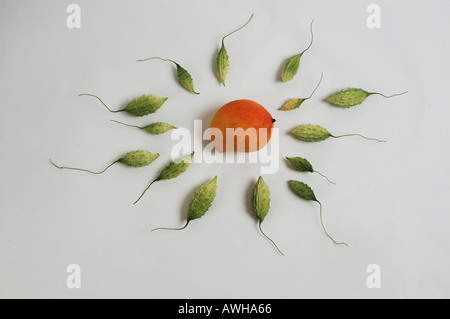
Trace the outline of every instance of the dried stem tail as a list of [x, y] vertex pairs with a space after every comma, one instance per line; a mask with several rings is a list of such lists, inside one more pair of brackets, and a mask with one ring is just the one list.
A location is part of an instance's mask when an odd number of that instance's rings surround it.
[[155, 182], [159, 179], [155, 179], [155, 180], [151, 182], [139, 197], [133, 204], [133, 205], [137, 203], [144, 195], [146, 192], [154, 182]]
[[323, 229], [325, 233], [334, 243], [334, 244], [339, 245], [343, 244], [343, 245], [347, 246], [349, 245], [344, 242], [337, 242], [330, 236], [326, 230], [323, 222], [322, 213], [322, 203], [321, 205], [320, 201], [316, 200], [318, 202], [320, 206], [320, 221]]
[[183, 227], [179, 228], [167, 228], [161, 227], [153, 229], [150, 231], [161, 230], [182, 230], [186, 228], [189, 223], [189, 221], [187, 221], [187, 222]]
[[309, 45], [301, 54], [305, 53], [312, 45], [313, 43], [314, 34], [313, 36], [313, 28], [312, 30], [313, 25], [314, 19], [313, 19], [310, 25], [311, 41]]
[[222, 38], [222, 45], [224, 45], [224, 42], [225, 38], [231, 35], [236, 32], [237, 32], [243, 28], [247, 25], [249, 24], [252, 19], [254, 15], [253, 13], [250, 18], [244, 25], [230, 33], [226, 35]]
[[114, 122], [127, 126], [136, 128], [141, 129], [142, 129], [142, 127], [134, 125], [127, 124], [116, 120], [112, 120], [110, 121]]
[[262, 234], [273, 244], [280, 254], [284, 256], [284, 255], [272, 239], [267, 236], [263, 231], [261, 227], [261, 220], [259, 223], [259, 228]]
[[380, 142], [388, 142], [385, 140], [378, 140], [380, 139], [366, 137], [360, 134], [344, 134], [346, 135], [333, 136], [335, 135], [330, 135], [331, 137], [336, 138], [351, 136], [358, 136], [368, 140], [374, 140]]
[[109, 168], [116, 163], [120, 161], [119, 160], [115, 161], [109, 165], [103, 170], [99, 172], [96, 172], [85, 169], [70, 167], [65, 167], [56, 165], [50, 158], [50, 160], [51, 164], [59, 169], [66, 169], [82, 171], [88, 172], [94, 174], [101, 174], [103, 173]]
[[89, 96], [97, 98], [109, 111], [113, 113], [121, 112], [124, 110], [119, 110], [115, 111], [110, 109], [98, 96], [91, 94], [80, 94], [77, 96]]
[[377, 92], [372, 92], [368, 94], [373, 95], [374, 95], [374, 94], [382, 96], [386, 98], [390, 98], [395, 96], [399, 96], [407, 93], [409, 92], [407, 91], [404, 92], [395, 94], [388, 96], [385, 95]]
[[159, 57], [149, 57], [151, 58], [140, 59], [135, 62], [144, 62], [149, 60], [156, 59], [160, 60], [175, 63], [173, 64], [177, 65], [179, 64], [174, 61], [170, 59], [166, 59]]
[[336, 183], [331, 181], [327, 176], [319, 172], [314, 170], [313, 172], [314, 172], [320, 175], [326, 179], [332, 184], [336, 185]]
[[320, 85], [323, 77], [323, 71], [320, 78], [320, 79], [318, 83], [315, 88], [307, 99], [310, 99], [313, 95]]

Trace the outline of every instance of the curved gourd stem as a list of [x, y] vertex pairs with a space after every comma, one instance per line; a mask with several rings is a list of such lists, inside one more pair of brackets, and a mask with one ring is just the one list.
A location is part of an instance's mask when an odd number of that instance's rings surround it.
[[310, 99], [318, 88], [321, 83], [323, 76], [323, 71], [320, 78], [320, 79], [317, 85], [310, 95], [307, 99]]
[[337, 242], [330, 236], [326, 230], [323, 222], [322, 213], [322, 203], [321, 205], [320, 201], [316, 200], [318, 202], [320, 206], [320, 221], [323, 229], [325, 233], [334, 243], [334, 244], [339, 245], [343, 244], [343, 245], [347, 246], [349, 245], [344, 242]]
[[231, 35], [245, 27], [245, 26], [249, 24], [249, 23], [252, 19], [254, 15], [253, 13], [250, 18], [244, 25], [232, 32], [226, 35], [222, 38], [222, 45], [223, 47], [225, 38]]
[[308, 47], [302, 52], [300, 53], [302, 54], [306, 52], [311, 46], [313, 43], [313, 32], [312, 28], [314, 20], [315, 19], [313, 19], [310, 26], [311, 37], [311, 41]]
[[182, 230], [186, 228], [189, 223], [189, 221], [187, 221], [187, 222], [183, 227], [179, 228], [165, 228], [161, 227], [153, 229], [150, 231], [161, 230]]
[[95, 172], [85, 169], [70, 167], [65, 167], [56, 165], [50, 158], [50, 161], [53, 165], [59, 169], [66, 169], [82, 171], [88, 172], [94, 174], [100, 174], [104, 173], [107, 169], [116, 163], [120, 161], [118, 160], [116, 161], [107, 166], [105, 169], [99, 172]]
[[128, 124], [118, 121], [114, 120], [110, 120], [113, 122], [114, 122], [127, 126], [136, 128], [140, 129], [144, 129], [142, 127]]
[[261, 227], [261, 223], [262, 223], [260, 220], [259, 224], [259, 228], [262, 234], [273, 244], [280, 254], [284, 256], [284, 255], [272, 239], [267, 236], [263, 231]]
[[133, 204], [133, 205], [137, 203], [143, 196], [153, 183], [157, 181], [159, 179], [155, 179], [155, 180], [151, 182], [139, 197]]
[[336, 185], [336, 183], [331, 181], [332, 180], [329, 180], [327, 176], [319, 172], [314, 170], [313, 172], [314, 172], [320, 175], [328, 180], [328, 182], [330, 182], [332, 184]]
[[385, 140], [378, 140], [380, 139], [366, 137], [362, 135], [358, 134], [347, 134], [338, 136], [330, 135], [331, 137], [336, 138], [344, 137], [349, 136], [359, 136], [365, 139], [370, 140], [374, 140], [380, 142], [388, 142]]
[[149, 58], [137, 60], [137, 62], [143, 62], [154, 59], [158, 59], [160, 60], [175, 63], [173, 64], [177, 65], [179, 64], [174, 61], [170, 59], [166, 59], [159, 57], [151, 57]]
[[124, 110], [119, 110], [115, 111], [110, 109], [98, 96], [91, 94], [80, 94], [77, 96], [89, 96], [97, 98], [109, 111], [113, 113], [121, 112]]
[[369, 95], [375, 95], [373, 94], [380, 95], [386, 98], [390, 98], [395, 96], [399, 96], [407, 93], [409, 92], [407, 91], [404, 92], [395, 94], [388, 96], [385, 95], [377, 92], [370, 92]]

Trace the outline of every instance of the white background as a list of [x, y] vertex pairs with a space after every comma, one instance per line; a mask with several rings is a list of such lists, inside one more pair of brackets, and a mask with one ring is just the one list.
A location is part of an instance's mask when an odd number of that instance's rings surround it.
[[[99, 298], [450, 298], [449, 257], [449, 127], [448, 82], [450, 48], [448, 39], [450, 3], [446, 1], [377, 1], [381, 8], [381, 29], [369, 29], [366, 25], [368, 2], [362, 1], [170, 1], [77, 1], [81, 8], [81, 30], [66, 27], [68, 1], [1, 1], [0, 13], [0, 297]], [[155, 136], [108, 121], [115, 119], [139, 125], [162, 121], [193, 130], [193, 119], [202, 119], [206, 127], [215, 111], [226, 102], [241, 98], [252, 99], [264, 105], [278, 122], [280, 155], [280, 168], [276, 174], [264, 176], [272, 194], [271, 209], [262, 227], [286, 255], [282, 257], [260, 233], [249, 206], [251, 188], [260, 174], [258, 164], [194, 164], [175, 180], [156, 183], [136, 206], [131, 203], [170, 160], [171, 134]], [[182, 232], [149, 232], [156, 226], [184, 226], [187, 202], [196, 188], [217, 174], [219, 191], [212, 207], [202, 219], [194, 221]], [[109, 113], [96, 99], [76, 96], [80, 93], [91, 93], [100, 96], [113, 109], [120, 109], [130, 100], [145, 93], [170, 97], [157, 113], [141, 118]], [[147, 168], [134, 169], [118, 164], [102, 175], [55, 169], [48, 158], [62, 165], [99, 170], [128, 151], [145, 148], [162, 156]], [[335, 134], [357, 133], [389, 140], [384, 144], [353, 137], [308, 144], [287, 135], [294, 126], [307, 123], [320, 124]], [[345, 87], [359, 87], [389, 95], [407, 90], [409, 94], [389, 99], [374, 95], [353, 109], [336, 108], [322, 101], [332, 93]], [[333, 245], [320, 228], [318, 204], [300, 199], [287, 187], [289, 178], [308, 182], [323, 205], [325, 226], [334, 239], [349, 242], [349, 247]], [[215, 56], [222, 36], [243, 24], [255, 12], [254, 20], [244, 29], [225, 40], [230, 59], [230, 70], [226, 88], [220, 85], [214, 73]], [[199, 96], [188, 93], [176, 82], [173, 65], [159, 61], [136, 63], [137, 59], [156, 55], [176, 60], [192, 74]], [[278, 74], [285, 59], [305, 49], [310, 40], [309, 25], [314, 18], [314, 44], [302, 58], [299, 73], [290, 83], [280, 83]], [[307, 157], [315, 168], [337, 183], [335, 187], [317, 174], [295, 172], [285, 164], [284, 156]], [[291, 113], [276, 111], [290, 97], [308, 97], [323, 71], [325, 79], [313, 98]], [[66, 266], [77, 263], [81, 268], [81, 289], [66, 288]], [[381, 268], [381, 289], [368, 289], [366, 266], [377, 263]]]

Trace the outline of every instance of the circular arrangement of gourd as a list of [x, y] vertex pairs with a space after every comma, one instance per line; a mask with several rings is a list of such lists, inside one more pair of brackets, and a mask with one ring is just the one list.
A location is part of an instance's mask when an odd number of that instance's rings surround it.
[[[215, 114], [209, 127], [219, 132], [222, 138], [211, 137], [216, 151], [223, 152], [254, 152], [265, 146], [270, 139], [274, 120], [268, 111], [262, 105], [250, 100], [236, 100], [228, 103], [221, 107]], [[216, 196], [217, 184], [217, 175], [197, 189], [191, 198], [187, 208], [186, 224], [180, 228], [156, 228], [152, 230], [181, 230], [187, 227], [191, 221], [202, 217], [210, 208]], [[143, 95], [132, 100], [122, 110], [112, 110], [98, 97], [92, 94], [80, 94], [80, 96], [89, 96], [98, 99], [109, 112], [125, 112], [130, 115], [140, 117], [156, 112], [165, 102], [167, 98], [154, 95]], [[252, 210], [259, 223], [259, 230], [274, 246], [281, 255], [283, 254], [274, 241], [263, 232], [261, 225], [269, 211], [270, 203], [270, 190], [261, 175], [254, 186], [251, 198]], [[346, 88], [329, 96], [326, 101], [332, 105], [343, 108], [349, 108], [362, 104], [370, 95], [378, 95], [388, 98], [407, 93], [405, 92], [386, 96], [380, 93], [367, 91], [360, 88]], [[356, 134], [334, 135], [321, 125], [302, 124], [289, 132], [293, 137], [306, 142], [318, 142], [331, 138], [337, 138], [349, 136], [357, 136], [370, 140], [381, 142], [385, 141]], [[160, 155], [144, 150], [135, 150], [114, 161], [103, 170], [96, 172], [81, 168], [60, 166], [49, 160], [57, 168], [83, 171], [95, 174], [101, 174], [114, 164], [119, 163], [132, 167], [142, 167], [147, 166], [157, 159]], [[194, 156], [193, 152], [174, 160], [161, 170], [157, 178], [151, 182], [134, 203], [139, 201], [153, 183], [175, 178], [187, 170]], [[321, 226], [326, 236], [336, 245], [347, 245], [347, 243], [335, 241], [325, 228], [322, 216], [322, 204], [308, 185], [300, 181], [290, 180], [289, 184], [294, 192], [303, 199], [319, 203]], [[216, 63], [216, 71], [218, 80], [224, 87], [229, 69], [229, 58], [225, 45], [225, 39], [229, 36], [244, 28], [253, 18], [253, 14], [245, 24], [222, 38], [220, 49], [217, 54]], [[309, 50], [313, 43], [313, 20], [310, 25], [311, 41], [305, 50], [287, 59], [282, 69], [280, 78], [282, 82], [291, 81], [297, 74], [302, 56]], [[176, 68], [177, 76], [180, 85], [193, 94], [199, 94], [194, 88], [194, 82], [189, 72], [178, 63], [170, 59], [158, 57], [151, 57], [137, 61], [142, 62], [153, 60], [157, 60], [174, 64]], [[157, 122], [141, 127], [122, 122], [114, 121], [120, 124], [143, 130], [151, 134], [158, 135], [177, 128], [169, 123]], [[293, 169], [302, 172], [316, 172], [332, 183], [325, 175], [313, 169], [312, 165], [306, 158], [298, 157], [286, 157]], [[294, 111], [312, 97], [322, 81], [323, 73], [318, 84], [308, 97], [298, 98], [291, 98], [278, 109], [281, 111]], [[232, 141], [227, 140], [226, 129], [241, 129], [246, 132], [241, 144], [235, 142], [235, 136]], [[253, 129], [248, 133], [248, 129]]]

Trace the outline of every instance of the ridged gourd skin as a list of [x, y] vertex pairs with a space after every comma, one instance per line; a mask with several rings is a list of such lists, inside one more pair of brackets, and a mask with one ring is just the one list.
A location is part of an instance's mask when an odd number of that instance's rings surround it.
[[297, 73], [298, 69], [299, 69], [301, 56], [303, 55], [303, 51], [302, 53], [295, 55], [288, 59], [284, 66], [282, 70], [281, 77], [282, 82], [286, 82], [292, 80]]
[[142, 62], [150, 60], [157, 59], [159, 60], [173, 63], [176, 67], [178, 80], [181, 85], [190, 92], [196, 94], [200, 94], [194, 90], [194, 87], [193, 80], [189, 72], [176, 62], [170, 59], [167, 59], [154, 56], [156, 57], [152, 57], [144, 59], [137, 60], [137, 62]]
[[165, 180], [174, 178], [185, 172], [188, 167], [190, 166], [194, 153], [193, 151], [192, 153], [179, 158], [174, 161], [170, 162], [161, 172], [160, 174], [155, 181]]
[[154, 113], [160, 108], [167, 99], [166, 97], [161, 97], [153, 95], [142, 95], [141, 97], [135, 98], [127, 104], [127, 105], [124, 109], [124, 111], [132, 115], [141, 117], [149, 114]]
[[150, 164], [156, 159], [159, 157], [159, 154], [152, 153], [147, 151], [139, 150], [135, 151], [133, 151], [128, 153], [122, 158], [119, 161], [119, 162], [132, 167], [142, 167], [146, 166]]
[[270, 206], [270, 192], [268, 187], [262, 177], [259, 177], [257, 182], [254, 187], [252, 195], [252, 210], [256, 218], [261, 222], [263, 222], [269, 210]]
[[205, 183], [198, 188], [193, 195], [190, 200], [187, 211], [186, 223], [183, 227], [179, 228], [173, 228], [159, 227], [152, 230], [152, 231], [159, 230], [177, 230], [179, 231], [185, 229], [191, 221], [200, 218], [208, 211], [212, 204], [216, 196], [217, 188], [217, 175], [213, 179]]
[[290, 98], [281, 108], [280, 106], [279, 110], [286, 111], [293, 110], [300, 107], [302, 103], [307, 99], [303, 98]]
[[170, 124], [162, 122], [156, 122], [154, 123], [153, 123], [144, 127], [143, 129], [149, 133], [157, 135], [165, 133], [170, 130], [172, 129], [176, 129], [176, 127]]
[[307, 199], [308, 200], [317, 201], [317, 199], [312, 189], [306, 184], [302, 182], [293, 180], [290, 180], [289, 183], [295, 192], [296, 193], [303, 198]]
[[312, 172], [314, 171], [312, 166], [310, 162], [306, 159], [301, 157], [286, 157], [286, 158], [290, 163], [295, 170], [302, 172]]
[[[222, 140], [213, 135], [211, 136], [215, 149], [220, 152], [228, 151], [243, 152], [251, 152], [259, 150], [267, 144], [271, 137], [274, 120], [269, 112], [263, 106], [252, 100], [243, 99], [229, 102], [221, 107], [215, 114], [210, 124], [210, 129], [219, 129], [222, 135]], [[227, 128], [237, 129], [240, 128], [244, 131], [248, 129], [246, 136], [237, 132], [234, 138], [234, 147], [231, 146], [232, 140], [227, 141], [226, 132]], [[238, 139], [244, 141], [244, 137], [246, 142], [239, 146]], [[255, 144], [250, 142], [255, 140]]]
[[282, 82], [286, 82], [292, 80], [297, 73], [300, 65], [300, 60], [303, 54], [312, 46], [313, 40], [313, 32], [312, 28], [314, 20], [312, 20], [310, 27], [311, 37], [311, 41], [307, 48], [300, 53], [290, 57], [285, 63], [281, 72], [281, 80]]
[[222, 46], [217, 56], [216, 61], [216, 68], [217, 74], [221, 83], [222, 83], [224, 87], [225, 85], [226, 78], [229, 70], [229, 56], [223, 43], [222, 41]]
[[349, 108], [360, 104], [365, 101], [368, 96], [372, 94], [362, 89], [354, 88], [348, 88], [340, 91], [327, 98], [326, 101], [336, 106], [345, 108]]
[[269, 211], [270, 205], [270, 192], [268, 186], [265, 182], [263, 178], [260, 176], [257, 181], [253, 189], [251, 201], [252, 205], [252, 210], [255, 216], [259, 221], [258, 225], [261, 232], [274, 246], [278, 251], [282, 255], [284, 255], [273, 240], [264, 233], [262, 229], [261, 225]]
[[194, 194], [190, 200], [188, 207], [187, 220], [188, 222], [194, 219], [201, 218], [208, 210], [211, 206], [216, 196], [217, 182], [217, 175], [213, 179], [207, 182], [200, 186], [200, 187]]
[[322, 141], [332, 136], [330, 132], [329, 132], [324, 128], [318, 125], [306, 124], [297, 127], [290, 132], [293, 136], [301, 140], [309, 142], [317, 142]]
[[144, 195], [151, 186], [154, 183], [162, 180], [166, 180], [170, 179], [175, 178], [187, 170], [191, 163], [192, 159], [194, 155], [194, 151], [193, 153], [178, 158], [170, 163], [164, 168], [161, 171], [157, 178], [150, 183], [145, 189], [139, 197], [133, 204], [136, 204]]
[[177, 63], [175, 63], [176, 65], [178, 78], [181, 85], [190, 92], [198, 95], [200, 93], [195, 91], [194, 86], [193, 80], [191, 76], [187, 70], [182, 67]]

